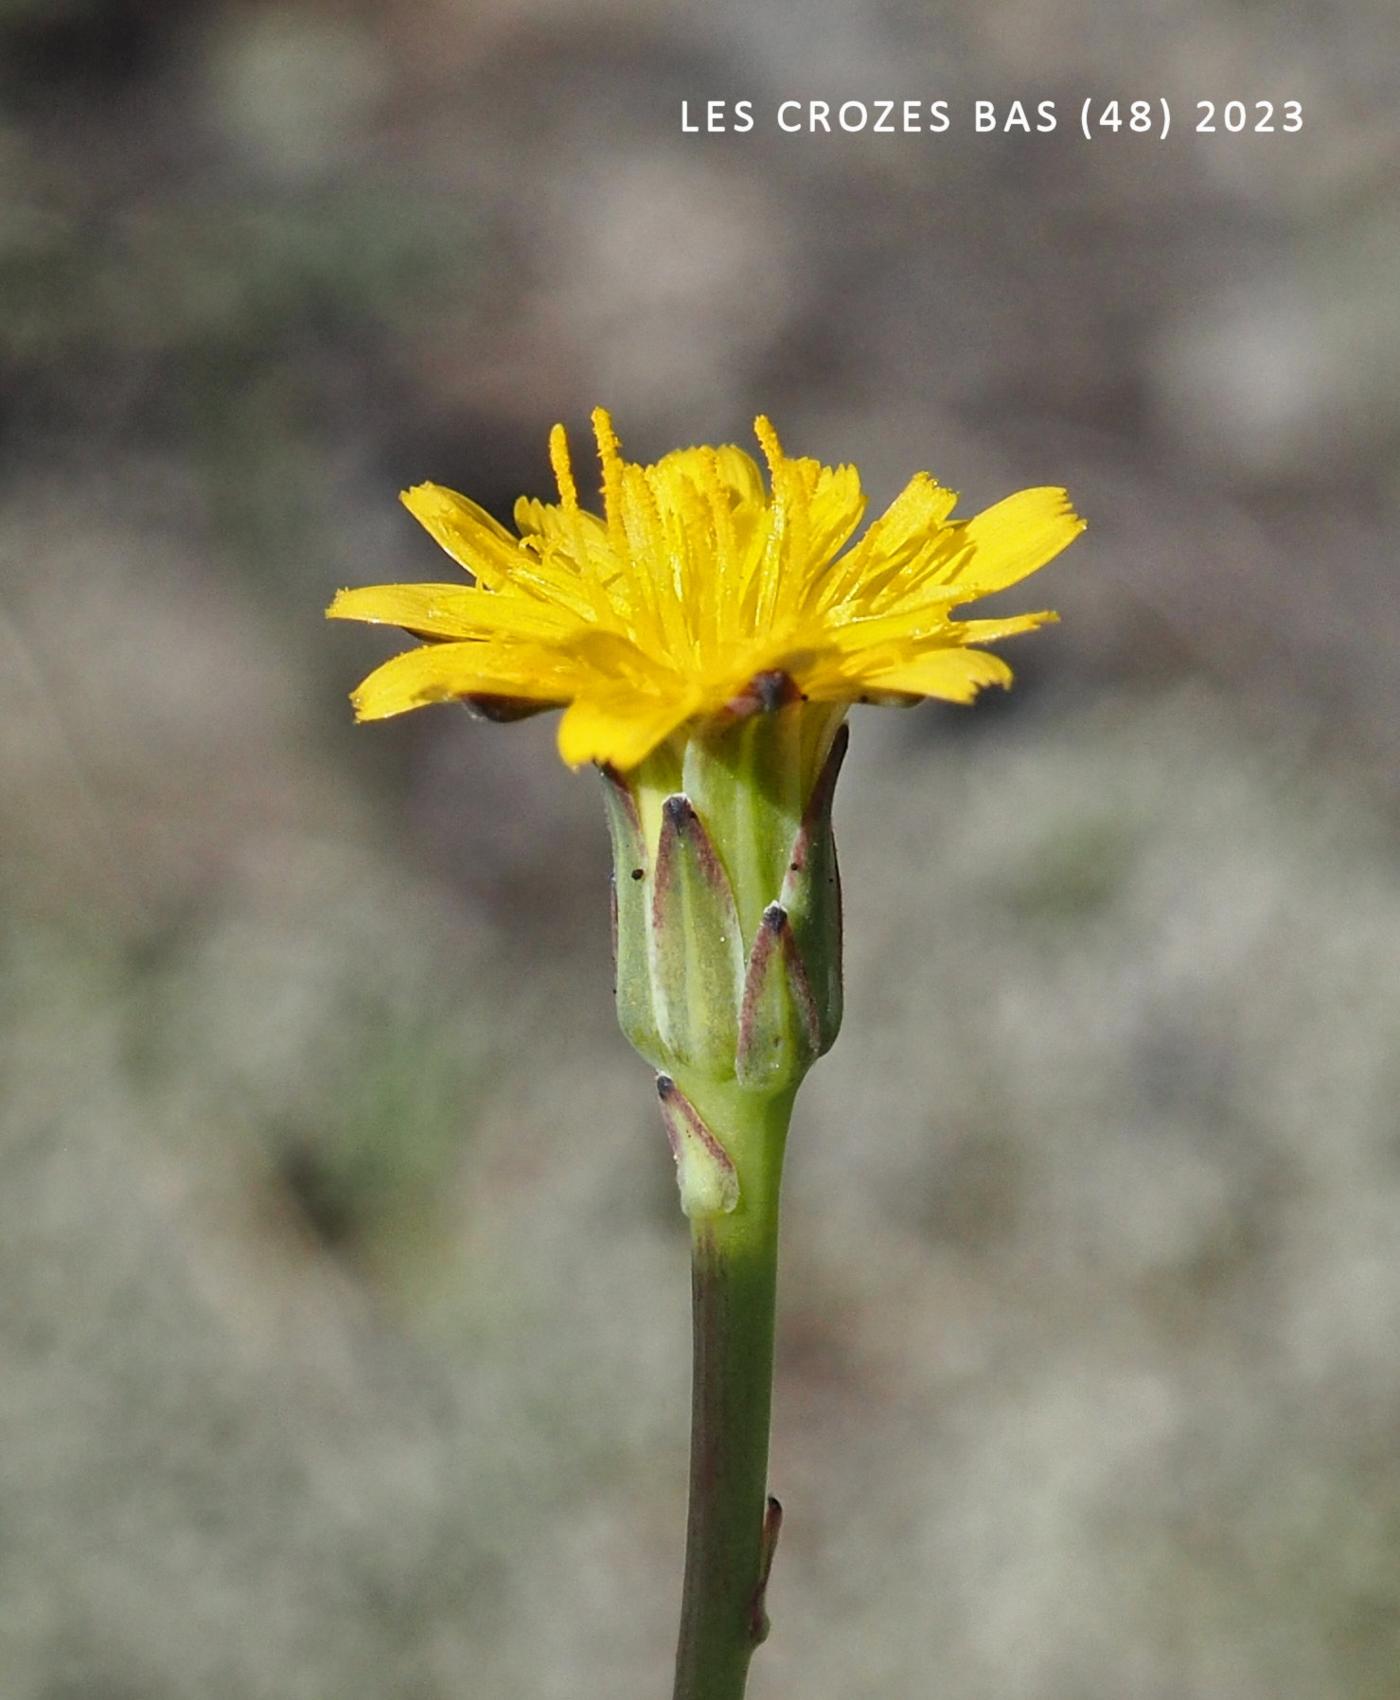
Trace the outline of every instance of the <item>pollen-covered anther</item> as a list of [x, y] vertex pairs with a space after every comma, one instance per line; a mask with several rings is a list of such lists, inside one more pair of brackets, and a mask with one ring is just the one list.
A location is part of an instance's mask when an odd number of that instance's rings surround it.
[[549, 455], [562, 505], [566, 510], [575, 510], [578, 506], [577, 490], [573, 473], [567, 435], [562, 424], [556, 424], [551, 431], [549, 439]]

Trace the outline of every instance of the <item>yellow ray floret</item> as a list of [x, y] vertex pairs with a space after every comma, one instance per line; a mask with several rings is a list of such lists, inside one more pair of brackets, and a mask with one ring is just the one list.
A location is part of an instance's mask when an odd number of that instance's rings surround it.
[[736, 713], [756, 675], [786, 674], [802, 697], [830, 704], [929, 697], [968, 703], [987, 685], [1011, 683], [1006, 662], [979, 646], [1054, 620], [1049, 611], [992, 619], [955, 619], [962, 605], [1014, 585], [1058, 555], [1085, 528], [1062, 488], [1025, 489], [964, 522], [950, 519], [957, 497], [921, 472], [852, 546], [866, 504], [857, 470], [787, 456], [767, 418], [755, 422], [769, 480], [746, 452], [733, 445], [680, 449], [650, 467], [625, 462], [609, 415], [600, 408], [592, 415], [602, 472], [603, 514], [581, 507], [564, 428], [556, 426], [549, 442], [559, 502], [520, 498], [514, 536], [468, 498], [428, 483], [403, 493], [404, 504], [475, 583], [383, 585], [339, 592], [327, 612], [332, 617], [392, 624], [428, 641], [373, 671], [352, 696], [360, 720], [380, 719], [450, 698], [519, 711], [564, 706], [558, 744], [566, 762], [633, 767], [688, 721]]

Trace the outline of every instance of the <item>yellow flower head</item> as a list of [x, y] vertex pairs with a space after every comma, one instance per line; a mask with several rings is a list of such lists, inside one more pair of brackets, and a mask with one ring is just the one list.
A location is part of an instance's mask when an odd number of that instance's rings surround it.
[[352, 696], [360, 720], [382, 719], [436, 701], [461, 698], [502, 717], [564, 706], [558, 742], [564, 761], [630, 769], [689, 720], [742, 714], [780, 694], [831, 704], [935, 697], [967, 703], [987, 684], [1009, 685], [1011, 669], [980, 645], [1054, 620], [1048, 611], [995, 619], [954, 619], [960, 606], [1018, 582], [1053, 558], [1084, 529], [1062, 488], [1023, 490], [968, 520], [949, 519], [957, 497], [921, 472], [848, 549], [866, 506], [857, 469], [787, 457], [766, 417], [754, 426], [769, 469], [769, 489], [752, 457], [734, 445], [683, 449], [645, 467], [624, 461], [610, 418], [601, 408], [592, 415], [602, 468], [603, 516], [580, 506], [563, 427], [555, 426], [549, 445], [560, 501], [548, 504], [522, 496], [515, 509], [518, 539], [468, 498], [428, 483], [403, 493], [403, 503], [476, 583], [388, 585], [341, 591], [328, 609], [329, 616], [391, 624], [431, 641], [378, 667]]

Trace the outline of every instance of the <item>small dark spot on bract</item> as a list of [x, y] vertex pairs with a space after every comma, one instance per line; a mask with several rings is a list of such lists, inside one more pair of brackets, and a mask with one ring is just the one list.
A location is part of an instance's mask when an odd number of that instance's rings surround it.
[[789, 863], [789, 871], [796, 872], [800, 871], [800, 865], [796, 860]]
[[631, 878], [635, 881], [641, 881], [644, 877], [644, 870], [639, 867], [631, 870]]

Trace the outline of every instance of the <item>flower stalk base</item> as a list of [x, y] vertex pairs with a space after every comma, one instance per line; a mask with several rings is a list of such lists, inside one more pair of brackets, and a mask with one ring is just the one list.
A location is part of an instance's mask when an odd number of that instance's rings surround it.
[[781, 1513], [767, 1488], [776, 1287], [779, 1187], [784, 1143], [794, 1090], [766, 1101], [729, 1089], [726, 1102], [706, 1101], [710, 1121], [724, 1128], [740, 1179], [740, 1197], [732, 1211], [692, 1222], [693, 1375], [689, 1521], [674, 1700], [742, 1700], [751, 1657], [768, 1632], [765, 1595]]

